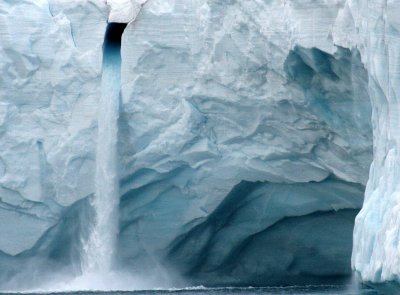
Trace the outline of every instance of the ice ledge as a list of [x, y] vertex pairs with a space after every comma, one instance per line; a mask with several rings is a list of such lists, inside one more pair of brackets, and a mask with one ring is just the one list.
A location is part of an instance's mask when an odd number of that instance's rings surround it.
[[106, 0], [107, 5], [110, 6], [111, 9], [108, 20], [109, 22], [122, 23], [128, 23], [134, 21], [139, 13], [143, 5], [148, 0]]

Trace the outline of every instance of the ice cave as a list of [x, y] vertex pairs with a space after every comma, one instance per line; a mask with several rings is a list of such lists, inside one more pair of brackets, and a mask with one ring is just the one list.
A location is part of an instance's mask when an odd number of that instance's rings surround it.
[[[315, 286], [353, 286], [391, 286], [379, 295], [400, 292], [400, 238], [400, 100], [400, 19], [400, 0], [0, 0], [0, 292], [48, 292], [163, 290], [216, 290], [220, 288]], [[360, 289], [349, 288], [344, 294], [368, 294]]]

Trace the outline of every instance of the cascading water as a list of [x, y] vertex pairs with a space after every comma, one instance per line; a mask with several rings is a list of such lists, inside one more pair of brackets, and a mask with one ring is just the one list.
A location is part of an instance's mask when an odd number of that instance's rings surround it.
[[95, 213], [95, 219], [89, 235], [88, 240], [84, 248], [83, 263], [82, 268], [83, 274], [106, 273], [111, 270], [118, 229], [119, 182], [118, 172], [117, 153], [117, 142], [120, 92], [121, 88], [120, 82], [121, 78], [121, 36], [127, 24], [117, 23], [110, 23], [107, 28], [104, 44], [103, 53], [102, 94], [98, 114], [98, 139], [96, 155], [96, 169], [95, 180], [96, 190], [92, 203]]
[[103, 53], [102, 93], [98, 111], [98, 138], [96, 154], [95, 188], [95, 195], [91, 202], [94, 212], [94, 219], [89, 232], [89, 236], [84, 245], [81, 257], [81, 266], [82, 274], [69, 281], [56, 285], [55, 290], [78, 290], [131, 290], [137, 288], [149, 288], [149, 284], [142, 279], [117, 269], [113, 266], [118, 230], [119, 183], [117, 153], [118, 124], [121, 86], [121, 38], [127, 23], [109, 23], [104, 40]]

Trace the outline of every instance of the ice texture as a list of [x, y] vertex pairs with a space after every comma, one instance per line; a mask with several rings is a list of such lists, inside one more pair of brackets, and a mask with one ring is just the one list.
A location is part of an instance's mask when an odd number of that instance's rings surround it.
[[[175, 284], [230, 285], [271, 285], [289, 283], [317, 283], [322, 277], [335, 281], [350, 274], [351, 236], [354, 216], [360, 208], [372, 158], [372, 130], [379, 123], [389, 128], [379, 110], [385, 106], [376, 103], [371, 127], [371, 89], [375, 89], [372, 100], [377, 100], [377, 78], [363, 67], [367, 52], [356, 30], [346, 25], [352, 2], [319, 0], [265, 1], [168, 0], [140, 1], [100, 1], [24, 0], [13, 3], [0, 0], [0, 84], [0, 289], [18, 287], [34, 287], [48, 276], [65, 275], [72, 277], [80, 274], [84, 243], [89, 237], [96, 213], [90, 205], [95, 197], [96, 149], [105, 144], [97, 135], [101, 101], [102, 49], [107, 21], [129, 23], [122, 37], [121, 56], [121, 101], [118, 125], [119, 229], [116, 249], [117, 267], [126, 272]], [[375, 137], [386, 137], [386, 128], [381, 133], [375, 130]], [[280, 255], [286, 259], [282, 264], [274, 258]], [[377, 145], [389, 146], [389, 141], [381, 141]], [[383, 151], [375, 161], [385, 159]], [[362, 27], [361, 15], [355, 26]], [[355, 34], [345, 39], [349, 30]], [[373, 191], [370, 179], [368, 192]]]
[[142, 7], [148, 0], [106, 0], [107, 5], [109, 5], [110, 9], [109, 17], [108, 18], [108, 22], [113, 23], [128, 23], [134, 21], [138, 15]]
[[336, 43], [342, 46], [359, 48], [364, 63], [368, 71], [369, 79], [369, 92], [372, 104], [373, 147], [374, 157], [370, 172], [363, 208], [357, 217], [355, 225], [352, 264], [353, 268], [359, 272], [363, 280], [375, 282], [394, 281], [399, 282], [400, 274], [399, 232], [400, 200], [399, 174], [400, 170], [399, 146], [400, 138], [398, 102], [400, 74], [399, 69], [399, 34], [400, 25], [398, 15], [400, 11], [399, 1], [392, 1], [374, 0], [365, 2], [348, 0], [339, 14], [333, 35]]
[[77, 201], [93, 193], [93, 177], [97, 106], [100, 82], [102, 42], [106, 25], [106, 6], [92, 1], [24, 1], [15, 2], [1, 1], [0, 6], [1, 37], [0, 57], [1, 80], [0, 95], [1, 138], [0, 143], [1, 189], [0, 214], [2, 220], [0, 245], [2, 251], [11, 255], [15, 255], [31, 248], [49, 228], [59, 221], [65, 209]]
[[172, 242], [165, 263], [179, 269], [186, 279], [196, 286], [205, 282], [209, 285], [258, 285], [269, 284], [276, 285], [319, 284], [324, 276], [325, 282], [339, 280], [352, 272], [349, 263], [351, 251], [351, 241], [354, 219], [362, 200], [363, 187], [332, 179], [328, 179], [319, 183], [306, 183], [286, 184], [241, 182], [229, 193], [221, 204], [208, 216]]

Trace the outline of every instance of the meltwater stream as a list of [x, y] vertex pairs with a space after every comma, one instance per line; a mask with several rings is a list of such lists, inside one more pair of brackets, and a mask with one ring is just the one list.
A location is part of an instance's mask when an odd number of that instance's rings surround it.
[[148, 289], [151, 285], [148, 281], [115, 268], [114, 261], [118, 231], [119, 183], [117, 154], [118, 123], [120, 103], [121, 79], [121, 40], [126, 24], [120, 23], [109, 23], [106, 32], [103, 49], [103, 65], [101, 93], [102, 93], [98, 110], [98, 135], [96, 155], [95, 187], [95, 194], [91, 202], [94, 212], [94, 219], [89, 228], [89, 235], [83, 247], [81, 257], [81, 274], [50, 285], [46, 284], [42, 289], [47, 294], [54, 292], [67, 292], [71, 294], [84, 291], [92, 292], [96, 290], [109, 291], [128, 291], [138, 289]]
[[108, 272], [112, 266], [118, 228], [119, 183], [117, 156], [117, 143], [119, 107], [121, 84], [121, 55], [120, 51], [121, 47], [121, 36], [127, 24], [110, 23], [107, 28], [104, 42], [103, 53], [102, 94], [98, 114], [98, 138], [96, 154], [96, 163], [95, 182], [96, 188], [94, 197], [92, 203], [95, 213], [95, 219], [89, 235], [88, 241], [84, 247], [82, 271], [84, 275], [104, 272]]

